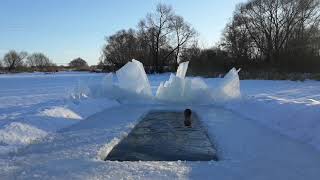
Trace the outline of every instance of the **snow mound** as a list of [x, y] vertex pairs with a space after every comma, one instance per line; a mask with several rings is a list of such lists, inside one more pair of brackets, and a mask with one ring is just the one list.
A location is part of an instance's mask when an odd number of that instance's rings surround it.
[[44, 111], [40, 112], [40, 115], [43, 116], [54, 117], [58, 118], [73, 119], [79, 119], [79, 120], [83, 118], [71, 110], [67, 108], [63, 107], [54, 107], [50, 109], [45, 109]]
[[46, 132], [42, 130], [27, 124], [17, 122], [13, 122], [3, 127], [5, 128], [0, 130], [0, 142], [9, 145], [24, 145], [29, 144], [38, 139], [45, 137], [47, 134]]
[[116, 72], [117, 77], [118, 79], [119, 87], [133, 93], [141, 94], [149, 96], [153, 95], [152, 94], [151, 87], [142, 63], [138, 61], [133, 59], [132, 62], [129, 62], [124, 66]]

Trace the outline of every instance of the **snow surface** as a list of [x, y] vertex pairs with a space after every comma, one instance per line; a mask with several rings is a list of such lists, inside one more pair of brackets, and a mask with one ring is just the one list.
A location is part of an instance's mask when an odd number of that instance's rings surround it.
[[[295, 82], [291, 81], [278, 81], [248, 80], [240, 81], [242, 98], [216, 104], [196, 105], [123, 104], [108, 98], [109, 90], [115, 80], [115, 76], [109, 74], [69, 73], [45, 74], [40, 73], [7, 75], [0, 75], [0, 179], [179, 179], [313, 179], [320, 179], [320, 82], [316, 81]], [[110, 151], [134, 126], [149, 109], [182, 109], [189, 107], [197, 111], [206, 127], [210, 138], [214, 141], [218, 148], [221, 161], [197, 162], [106, 162], [102, 160]], [[148, 75], [152, 93], [156, 94], [159, 84], [170, 79], [170, 74]], [[227, 78], [200, 78], [211, 90], [224, 85]], [[121, 92], [116, 95], [120, 99]]]
[[0, 75], [0, 153], [15, 151], [23, 145], [29, 144], [40, 138], [44, 137], [46, 134], [55, 132], [60, 129], [78, 122], [80, 120], [84, 119], [93, 114], [111, 106], [117, 105], [118, 103], [102, 97], [96, 98], [94, 92], [90, 92], [90, 86], [94, 87], [97, 84], [101, 83], [106, 76], [102, 74], [76, 73], [71, 72], [50, 74], [38, 73], [25, 73], [9, 75]]

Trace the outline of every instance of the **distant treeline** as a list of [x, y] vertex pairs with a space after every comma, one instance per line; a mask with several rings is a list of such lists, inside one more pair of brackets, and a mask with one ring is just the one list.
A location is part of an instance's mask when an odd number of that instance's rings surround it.
[[113, 35], [106, 37], [106, 44], [103, 49], [102, 58], [99, 66], [109, 71], [116, 70], [132, 59], [137, 59], [142, 61], [148, 73], [170, 71], [174, 71], [177, 67], [178, 63], [186, 61], [191, 61], [188, 73], [196, 75], [215, 75], [224, 73], [232, 67], [242, 68], [242, 72], [248, 74], [253, 74], [261, 72], [270, 73], [288, 73], [292, 72], [309, 73], [320, 73], [320, 4], [319, 0], [250, 0], [245, 3], [238, 4], [234, 12], [233, 18], [226, 26], [220, 42], [214, 48], [203, 49], [199, 48], [197, 34], [190, 24], [185, 21], [181, 16], [175, 14], [171, 7], [163, 4], [159, 4], [154, 12], [147, 14], [146, 17], [139, 22], [136, 29], [121, 30]]
[[27, 52], [21, 51], [23, 52], [18, 52], [14, 50], [10, 50], [12, 51], [7, 52], [1, 60], [0, 58], [0, 73], [6, 73], [11, 72], [9, 73], [20, 72], [32, 72], [36, 71], [43, 72], [54, 72], [66, 70], [86, 71], [93, 70], [88, 65], [86, 61], [80, 58], [78, 58], [71, 60], [69, 64], [66, 66], [58, 66], [49, 59], [45, 54], [41, 53], [33, 53], [29, 55]]

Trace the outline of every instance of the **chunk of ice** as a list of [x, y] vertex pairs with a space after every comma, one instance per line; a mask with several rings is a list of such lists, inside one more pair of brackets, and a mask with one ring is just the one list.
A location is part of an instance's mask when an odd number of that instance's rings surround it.
[[168, 81], [162, 82], [160, 84], [157, 90], [156, 97], [158, 100], [170, 102], [185, 103], [202, 103], [207, 102], [211, 100], [211, 95], [209, 89], [205, 83], [201, 78], [185, 78], [185, 77], [189, 62], [184, 62], [179, 65], [176, 75], [172, 74], [171, 75]]
[[236, 99], [241, 97], [240, 86], [240, 82], [238, 73], [240, 70], [241, 69], [237, 70], [234, 68], [232, 68], [224, 77], [220, 85], [216, 90], [214, 94], [215, 99], [219, 101], [224, 101], [229, 100]]
[[238, 71], [234, 68], [222, 79], [220, 85], [212, 88], [209, 88], [205, 82], [200, 78], [185, 78], [189, 62], [180, 63], [176, 75], [172, 74], [168, 80], [160, 83], [155, 96], [152, 95], [151, 87], [147, 76], [141, 62], [133, 59], [132, 62], [129, 62], [116, 72], [118, 80], [118, 85], [112, 84], [112, 74], [107, 75], [102, 84], [104, 88], [103, 93], [112, 99], [114, 99], [122, 103], [140, 103], [138, 102], [147, 103], [154, 103], [154, 99], [163, 102], [180, 103], [191, 104], [210, 104], [215, 102], [231, 100], [241, 97], [240, 90], [240, 85]]
[[189, 62], [189, 61], [181, 63], [180, 63], [178, 68], [177, 71], [176, 76], [181, 78], [185, 78], [186, 73], [188, 68]]
[[139, 94], [151, 96], [152, 94], [151, 88], [146, 74], [142, 63], [138, 61], [133, 59], [132, 62], [129, 62], [124, 66], [116, 72], [117, 77], [118, 79], [119, 87], [130, 92], [136, 93]]

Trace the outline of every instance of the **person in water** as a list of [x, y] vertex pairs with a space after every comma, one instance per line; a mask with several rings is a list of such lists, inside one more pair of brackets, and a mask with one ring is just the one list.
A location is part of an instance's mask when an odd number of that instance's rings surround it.
[[184, 114], [185, 119], [184, 120], [184, 125], [188, 127], [191, 127], [191, 122], [192, 124], [191, 119], [192, 111], [189, 109], [185, 109]]

